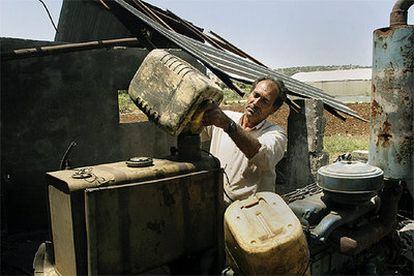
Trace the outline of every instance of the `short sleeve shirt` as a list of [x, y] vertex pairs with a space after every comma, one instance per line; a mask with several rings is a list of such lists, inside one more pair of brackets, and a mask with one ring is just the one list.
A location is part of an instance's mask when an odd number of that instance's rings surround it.
[[[287, 138], [283, 128], [273, 124], [265, 119], [248, 132], [260, 141], [261, 146], [257, 154], [249, 160], [233, 141], [221, 128], [213, 127], [209, 129], [207, 135], [211, 138], [210, 153], [217, 157], [220, 161], [221, 165], [225, 172], [224, 178], [225, 202], [228, 204], [237, 199], [243, 199], [257, 192], [264, 191], [275, 191], [275, 183], [276, 179], [275, 166], [283, 157], [286, 148]], [[227, 116], [240, 125], [241, 121], [242, 113], [228, 111], [224, 111]]]

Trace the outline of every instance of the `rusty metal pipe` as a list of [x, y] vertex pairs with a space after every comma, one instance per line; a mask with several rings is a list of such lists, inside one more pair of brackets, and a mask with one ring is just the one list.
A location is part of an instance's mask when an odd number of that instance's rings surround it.
[[398, 0], [393, 7], [392, 11], [390, 15], [390, 26], [405, 25], [407, 25], [407, 17], [408, 9], [414, 4], [414, 0]]
[[414, 92], [413, 88], [414, 76], [414, 38], [414, 25], [407, 25], [407, 19], [398, 19], [398, 14], [403, 15], [413, 3], [413, 0], [405, 1], [399, 0], [395, 5], [391, 17], [391, 27], [376, 29], [373, 34], [373, 56], [372, 77], [369, 157], [369, 164], [382, 168], [385, 178], [405, 181], [413, 199], [414, 197], [414, 176], [412, 172], [414, 161], [414, 111]]
[[370, 247], [374, 244], [378, 242], [388, 234], [391, 232], [395, 225], [396, 221], [396, 217], [398, 210], [398, 203], [402, 193], [402, 186], [398, 183], [393, 182], [389, 188], [385, 189], [380, 195], [381, 201], [381, 206], [379, 212], [379, 217], [372, 223], [367, 226], [362, 227], [350, 234], [343, 235], [339, 235], [339, 241], [340, 251], [346, 254], [353, 255], [357, 254]]
[[103, 40], [92, 41], [76, 43], [65, 43], [31, 48], [17, 49], [10, 52], [1, 53], [1, 60], [4, 61], [20, 59], [36, 57], [41, 57], [51, 55], [66, 53], [89, 50], [97, 49], [102, 48], [108, 48], [118, 46], [134, 46], [139, 45], [139, 40], [134, 37], [130, 38], [123, 38]]

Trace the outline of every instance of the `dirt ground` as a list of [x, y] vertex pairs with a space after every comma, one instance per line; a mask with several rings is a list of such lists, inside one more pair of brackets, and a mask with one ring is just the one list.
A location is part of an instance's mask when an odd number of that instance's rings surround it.
[[[346, 122], [330, 114], [329, 112], [325, 111], [326, 124], [325, 133], [328, 136], [336, 134], [340, 134], [352, 136], [369, 135], [369, 123], [347, 116]], [[285, 128], [287, 127], [287, 120], [289, 113], [289, 109], [287, 105], [283, 105], [277, 112], [270, 117], [270, 121], [271, 121]], [[147, 120], [146, 116], [141, 112], [137, 112], [122, 114], [120, 119], [121, 123], [135, 122]], [[348, 106], [359, 114], [365, 119], [369, 120], [370, 104], [368, 103], [362, 103], [358, 104], [348, 104]], [[223, 109], [242, 112], [244, 108], [243, 104], [234, 103], [229, 105], [223, 105]]]

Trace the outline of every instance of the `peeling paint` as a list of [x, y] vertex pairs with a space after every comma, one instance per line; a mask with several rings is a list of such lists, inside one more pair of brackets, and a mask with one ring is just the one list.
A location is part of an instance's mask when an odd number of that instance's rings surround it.
[[376, 118], [378, 113], [382, 114], [382, 109], [379, 105], [377, 101], [374, 99], [373, 101], [372, 99], [371, 108], [371, 119], [375, 119]]
[[384, 147], [388, 147], [390, 144], [390, 142], [389, 142], [392, 137], [392, 134], [390, 134], [391, 125], [388, 121], [385, 121], [382, 127], [379, 132], [378, 137], [377, 145], [378, 147], [378, 143], [382, 140], [382, 146]]
[[413, 183], [413, 178], [411, 173], [413, 165], [414, 137], [413, 127], [414, 115], [414, 93], [413, 89], [414, 77], [413, 73], [414, 57], [413, 43], [414, 33], [414, 26], [410, 25], [404, 26], [397, 26], [390, 28], [385, 28], [374, 31], [373, 69], [371, 94], [372, 98], [371, 107], [371, 128], [369, 156], [369, 163], [383, 169], [385, 177], [393, 179], [400, 179], [408, 182]]

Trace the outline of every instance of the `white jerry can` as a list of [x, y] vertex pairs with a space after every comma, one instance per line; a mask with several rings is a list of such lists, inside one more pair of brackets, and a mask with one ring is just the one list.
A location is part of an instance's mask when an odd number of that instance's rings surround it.
[[235, 272], [247, 275], [303, 275], [309, 272], [308, 268], [309, 260], [309, 252], [306, 240], [300, 223], [295, 215], [281, 197], [271, 192], [261, 192], [244, 200], [233, 202], [227, 209], [225, 213], [225, 247], [227, 258], [229, 264]]

